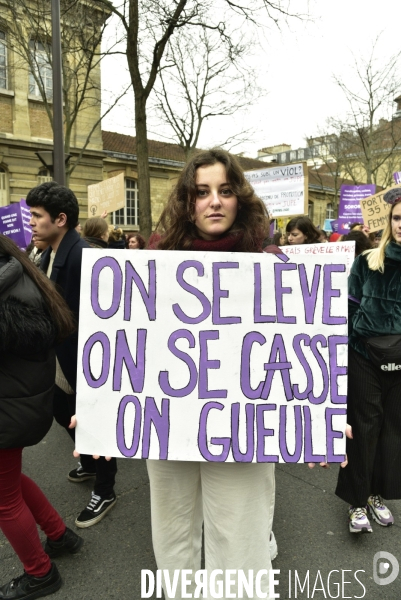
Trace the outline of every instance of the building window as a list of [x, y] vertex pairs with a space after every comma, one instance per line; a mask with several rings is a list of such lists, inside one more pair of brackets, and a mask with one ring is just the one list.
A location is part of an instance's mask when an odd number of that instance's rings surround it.
[[281, 153], [280, 156], [280, 162], [285, 163], [286, 161], [286, 153]]
[[0, 167], [0, 206], [4, 206], [8, 204], [7, 183], [7, 174], [4, 168]]
[[0, 88], [7, 89], [7, 54], [6, 39], [6, 35], [4, 31], [0, 31]]
[[[41, 89], [45, 94], [47, 99], [51, 99], [53, 95], [52, 68], [50, 60], [51, 53], [50, 46], [37, 41], [31, 40], [30, 45], [30, 49], [34, 71], [34, 73], [30, 72], [29, 77], [29, 94], [40, 97], [42, 96]], [[40, 87], [36, 80], [37, 78], [40, 83]]]
[[49, 170], [45, 168], [43, 168], [39, 170], [37, 181], [38, 181], [38, 185], [41, 185], [43, 183], [48, 182], [53, 180], [51, 174]]
[[295, 151], [291, 151], [290, 154], [290, 161], [296, 160], [297, 158], [297, 152]]
[[326, 207], [326, 219], [334, 219], [334, 209], [332, 203], [328, 203]]
[[138, 188], [137, 181], [132, 179], [125, 179], [125, 196], [126, 198], [125, 207], [120, 209], [112, 214], [112, 223], [116, 226], [139, 226], [138, 207]]
[[312, 202], [308, 202], [308, 215], [311, 221], [312, 220], [313, 222], [314, 205]]
[[304, 149], [299, 149], [298, 152], [298, 159], [304, 159]]

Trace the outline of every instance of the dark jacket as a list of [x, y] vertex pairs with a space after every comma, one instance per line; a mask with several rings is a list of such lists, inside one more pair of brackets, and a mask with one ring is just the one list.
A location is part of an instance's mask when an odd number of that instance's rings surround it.
[[125, 237], [119, 240], [115, 240], [109, 239], [109, 241], [107, 245], [109, 249], [125, 249], [126, 247], [126, 242]]
[[103, 240], [99, 238], [91, 237], [84, 237], [83, 239], [88, 243], [90, 247], [95, 248], [99, 248], [103, 249], [108, 247], [108, 243]]
[[[78, 327], [79, 319], [80, 286], [81, 274], [82, 249], [90, 247], [88, 243], [82, 239], [75, 229], [67, 230], [57, 250], [54, 261], [50, 279], [55, 282], [59, 291], [74, 315]], [[60, 344], [56, 346], [56, 354], [62, 370], [68, 382], [73, 389], [76, 390], [77, 359], [78, 345], [78, 332], [77, 330]], [[44, 252], [40, 267], [46, 274], [49, 265], [51, 249], [50, 247]]]
[[46, 309], [39, 290], [31, 279], [25, 274], [21, 265], [15, 258], [0, 254], [0, 449], [22, 447], [36, 444], [45, 436], [51, 426], [53, 418], [53, 397], [55, 373], [55, 354], [52, 348], [55, 336], [55, 330]]
[[352, 267], [349, 279], [349, 343], [356, 350], [368, 358], [364, 343], [360, 338], [388, 335], [401, 334], [401, 246], [392, 241], [385, 250], [384, 272], [372, 271], [368, 266], [366, 255], [361, 255], [356, 258]]

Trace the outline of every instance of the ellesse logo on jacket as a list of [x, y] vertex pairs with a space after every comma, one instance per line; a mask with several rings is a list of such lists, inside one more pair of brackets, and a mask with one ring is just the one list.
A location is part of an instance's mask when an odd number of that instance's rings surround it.
[[389, 363], [386, 365], [381, 365], [381, 370], [388, 371], [396, 371], [401, 370], [401, 365], [397, 365], [394, 363]]

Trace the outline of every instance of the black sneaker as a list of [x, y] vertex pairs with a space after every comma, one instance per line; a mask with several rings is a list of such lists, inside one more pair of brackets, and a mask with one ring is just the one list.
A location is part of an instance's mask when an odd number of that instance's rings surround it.
[[75, 469], [69, 472], [68, 477], [69, 480], [73, 482], [82, 482], [94, 477], [96, 477], [96, 473], [94, 472], [89, 472], [85, 471], [80, 463], [78, 463], [79, 466]]
[[69, 528], [67, 528], [64, 534], [59, 540], [55, 541], [48, 538], [47, 539], [44, 545], [44, 549], [50, 558], [54, 558], [62, 554], [67, 553], [74, 554], [78, 552], [81, 548], [83, 544], [84, 540]]
[[62, 584], [62, 580], [55, 564], [53, 562], [51, 568], [47, 575], [43, 577], [36, 577], [25, 573], [21, 576], [14, 579], [4, 586], [0, 587], [0, 600], [33, 600], [53, 593], [60, 589]]
[[79, 528], [84, 528], [89, 527], [99, 522], [115, 504], [117, 500], [116, 496], [114, 492], [108, 496], [99, 496], [92, 492], [92, 496], [90, 501], [86, 508], [82, 511], [75, 521], [76, 526]]

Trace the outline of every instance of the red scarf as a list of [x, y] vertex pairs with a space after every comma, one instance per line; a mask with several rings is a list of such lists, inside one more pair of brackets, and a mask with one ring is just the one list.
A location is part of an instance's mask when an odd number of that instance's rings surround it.
[[200, 251], [213, 251], [217, 252], [222, 251], [237, 251], [237, 247], [241, 244], [243, 236], [243, 231], [238, 233], [224, 236], [224, 237], [214, 240], [206, 240], [199, 238], [194, 239], [191, 246], [191, 250]]
[[[237, 248], [241, 244], [243, 237], [243, 232], [239, 232], [234, 234], [229, 234], [216, 240], [206, 240], [199, 238], [193, 240], [190, 250], [199, 251], [238, 251]], [[161, 235], [157, 233], [153, 233], [150, 238], [148, 244], [148, 249], [157, 249], [157, 246], [161, 238]], [[263, 252], [267, 253], [282, 254], [282, 252], [276, 245], [270, 245], [263, 249]], [[262, 246], [259, 250], [262, 251]]]

